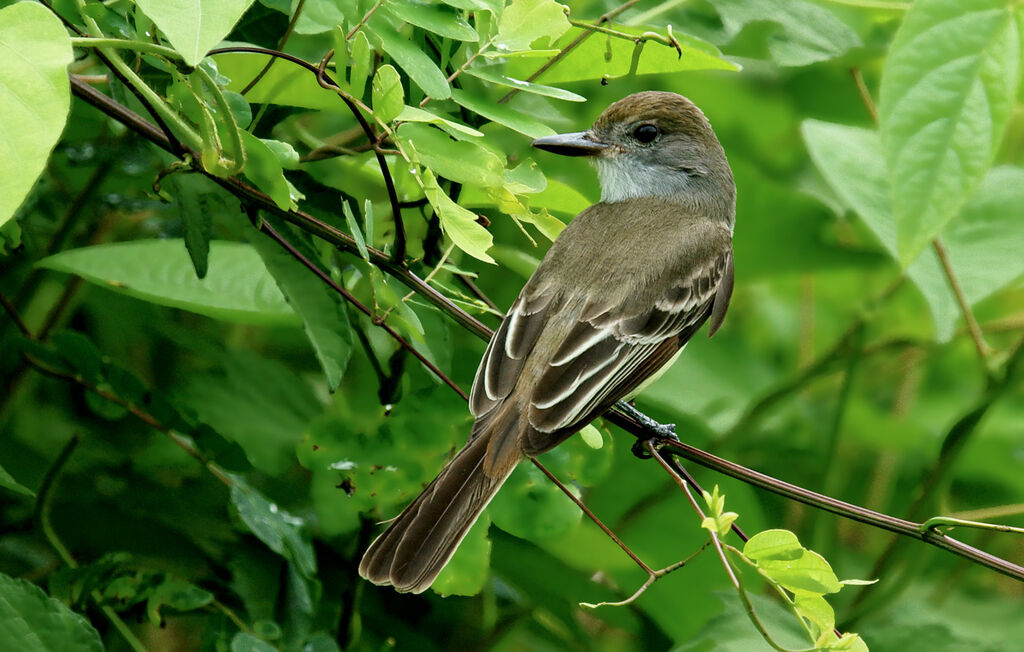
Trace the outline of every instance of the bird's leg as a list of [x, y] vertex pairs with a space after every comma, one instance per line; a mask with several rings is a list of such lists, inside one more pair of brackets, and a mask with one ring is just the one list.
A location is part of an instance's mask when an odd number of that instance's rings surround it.
[[643, 439], [638, 439], [631, 450], [637, 458], [646, 459], [651, 456], [642, 445], [647, 439], [664, 440], [678, 440], [675, 430], [675, 424], [662, 424], [650, 418], [625, 401], [621, 401], [616, 404], [617, 409], [634, 420], [642, 426], [650, 433], [650, 437]]

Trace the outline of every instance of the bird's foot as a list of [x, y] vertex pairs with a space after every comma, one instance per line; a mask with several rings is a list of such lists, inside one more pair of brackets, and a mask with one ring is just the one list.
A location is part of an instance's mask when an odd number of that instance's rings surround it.
[[653, 440], [656, 444], [665, 440], [679, 441], [675, 431], [675, 424], [662, 424], [644, 414], [628, 403], [622, 401], [616, 406], [624, 413], [640, 424], [650, 435], [642, 439], [638, 439], [631, 449], [634, 455], [641, 459], [647, 459], [651, 457], [650, 453], [644, 446], [644, 442]]

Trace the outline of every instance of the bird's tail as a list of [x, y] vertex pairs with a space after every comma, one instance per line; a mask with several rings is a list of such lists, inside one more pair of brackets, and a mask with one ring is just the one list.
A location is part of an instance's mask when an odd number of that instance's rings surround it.
[[362, 577], [378, 585], [392, 585], [400, 592], [420, 593], [427, 589], [450, 559], [469, 530], [523, 456], [519, 447], [515, 445], [516, 427], [486, 428], [478, 432], [409, 506], [372, 543], [361, 560], [359, 572]]

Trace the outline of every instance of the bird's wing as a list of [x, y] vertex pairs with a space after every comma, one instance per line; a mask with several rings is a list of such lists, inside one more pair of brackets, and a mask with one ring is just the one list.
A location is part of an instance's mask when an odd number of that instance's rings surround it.
[[[727, 246], [689, 264], [667, 291], [651, 305], [624, 315], [603, 296], [590, 296], [575, 322], [548, 360], [530, 396], [529, 420], [532, 430], [522, 444], [526, 454], [536, 454], [553, 446], [633, 389], [670, 359], [710, 315], [721, 280], [731, 274], [732, 252]], [[525, 291], [515, 303], [488, 346], [476, 376], [470, 399], [471, 410], [479, 420], [502, 404], [511, 393], [541, 333], [552, 316], [567, 307], [568, 299], [549, 292], [530, 297]]]
[[631, 316], [622, 316], [611, 306], [601, 305], [599, 297], [590, 302], [557, 352], [552, 356], [532, 398], [529, 420], [535, 431], [524, 444], [529, 455], [557, 444], [563, 437], [545, 437], [545, 433], [565, 432], [585, 423], [634, 389], [673, 357], [709, 317], [721, 282], [731, 265], [731, 251], [725, 250], [693, 265], [650, 308]]

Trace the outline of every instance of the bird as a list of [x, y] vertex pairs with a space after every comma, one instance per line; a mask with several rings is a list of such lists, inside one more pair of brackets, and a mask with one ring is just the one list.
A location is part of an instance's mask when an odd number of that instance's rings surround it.
[[492, 336], [476, 372], [468, 403], [475, 420], [465, 446], [367, 548], [359, 566], [360, 575], [376, 585], [392, 585], [398, 592], [421, 593], [431, 585], [472, 526], [519, 462], [553, 449], [625, 397], [635, 394], [652, 375], [675, 359], [698, 329], [710, 319], [709, 337], [722, 325], [733, 289], [733, 236], [736, 188], [726, 154], [704, 113], [689, 99], [673, 92], [644, 90], [610, 104], [587, 131], [537, 138], [531, 146], [556, 154], [589, 158], [595, 165], [601, 189], [601, 200], [581, 212], [560, 233]]

